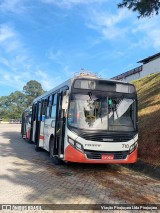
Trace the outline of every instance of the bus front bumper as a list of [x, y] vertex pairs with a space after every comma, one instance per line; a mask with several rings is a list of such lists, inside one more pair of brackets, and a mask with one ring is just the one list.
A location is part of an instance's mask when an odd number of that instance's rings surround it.
[[88, 159], [86, 155], [83, 153], [77, 150], [73, 147], [70, 145], [68, 145], [65, 151], [64, 160], [69, 162], [86, 163], [91, 163], [95, 164], [93, 163], [106, 164], [122, 164], [135, 163], [137, 160], [137, 156], [138, 148], [137, 148], [130, 154], [125, 158], [127, 159], [121, 159], [117, 160], [115, 159], [111, 160], [97, 159]]

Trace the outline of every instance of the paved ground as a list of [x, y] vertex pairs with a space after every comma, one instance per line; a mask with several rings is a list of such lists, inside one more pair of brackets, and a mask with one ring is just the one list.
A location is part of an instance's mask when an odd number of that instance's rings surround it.
[[132, 204], [160, 204], [160, 182], [145, 176], [140, 173], [138, 173], [131, 171], [126, 168], [116, 165], [93, 165], [69, 164], [58, 166], [53, 165], [49, 158], [48, 152], [43, 151], [38, 153], [34, 151], [34, 144], [29, 144], [21, 138], [20, 131], [20, 124], [0, 124], [0, 204], [45, 204], [49, 203], [54, 204], [121, 204], [127, 203]]

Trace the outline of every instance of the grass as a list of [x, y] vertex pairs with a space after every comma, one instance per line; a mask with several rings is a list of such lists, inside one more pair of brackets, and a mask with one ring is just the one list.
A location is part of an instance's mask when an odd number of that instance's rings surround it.
[[153, 165], [154, 166], [160, 166], [160, 73], [156, 73], [143, 78], [132, 82], [136, 87], [138, 95], [138, 115], [139, 119], [138, 123], [139, 129], [139, 159], [143, 160], [145, 162]]

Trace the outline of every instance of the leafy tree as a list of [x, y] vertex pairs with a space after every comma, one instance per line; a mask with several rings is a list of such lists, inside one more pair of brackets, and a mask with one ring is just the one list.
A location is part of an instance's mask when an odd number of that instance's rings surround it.
[[44, 91], [40, 83], [36, 81], [32, 80], [31, 79], [23, 88], [23, 93], [19, 91], [16, 91], [12, 93], [8, 96], [4, 96], [0, 97], [0, 118], [3, 119], [17, 119], [21, 118], [22, 113], [28, 106], [32, 104], [33, 99], [40, 95], [44, 93]]
[[45, 92], [42, 87], [40, 83], [34, 80], [32, 80], [28, 82], [27, 83], [23, 88], [23, 91], [26, 96], [26, 102], [28, 106], [31, 105], [32, 101], [37, 97], [41, 95]]
[[134, 12], [138, 12], [139, 15], [138, 18], [147, 17], [151, 17], [153, 15], [158, 15], [159, 13], [160, 5], [160, 1], [158, 0], [122, 0], [122, 2], [118, 4], [118, 8], [123, 8], [125, 7]]
[[12, 118], [16, 119], [21, 117], [21, 114], [26, 107], [25, 99], [25, 95], [22, 92], [18, 91], [14, 91], [16, 92], [12, 93], [8, 96], [4, 96], [0, 98], [0, 118], [7, 119]]

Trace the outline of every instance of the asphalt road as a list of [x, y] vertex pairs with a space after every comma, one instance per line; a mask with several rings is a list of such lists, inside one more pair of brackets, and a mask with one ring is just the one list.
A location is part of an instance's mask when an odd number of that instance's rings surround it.
[[[30, 144], [21, 138], [20, 131], [20, 124], [0, 124], [0, 204], [79, 204], [148, 204], [160, 204], [160, 181], [147, 177], [139, 172], [135, 172], [118, 165], [101, 165], [79, 164], [67, 164], [56, 166], [50, 161], [49, 154], [45, 151], [35, 152], [33, 144]], [[76, 210], [71, 212], [81, 212]], [[96, 211], [88, 211], [92, 213]]]

